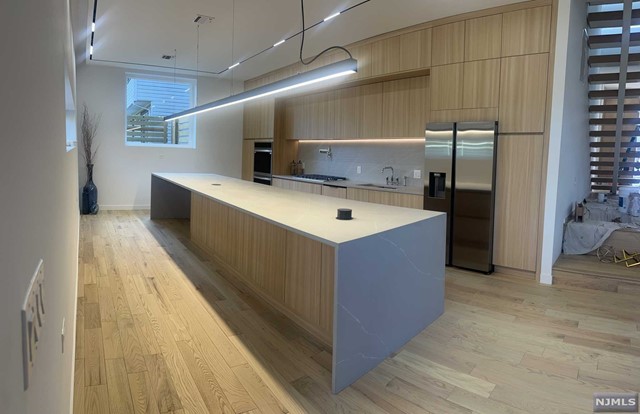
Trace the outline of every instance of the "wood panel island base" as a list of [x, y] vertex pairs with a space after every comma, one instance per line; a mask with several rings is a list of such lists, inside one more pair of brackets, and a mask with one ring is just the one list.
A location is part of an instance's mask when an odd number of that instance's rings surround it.
[[[332, 350], [332, 389], [335, 394], [348, 386], [402, 346], [441, 315], [444, 310], [445, 215], [441, 213], [373, 204], [275, 188], [212, 174], [178, 174], [156, 173], [152, 175], [151, 219], [190, 217], [191, 240], [208, 253], [228, 277], [245, 286], [258, 297], [286, 315]], [[348, 221], [335, 220], [337, 208], [352, 208], [354, 220]]]

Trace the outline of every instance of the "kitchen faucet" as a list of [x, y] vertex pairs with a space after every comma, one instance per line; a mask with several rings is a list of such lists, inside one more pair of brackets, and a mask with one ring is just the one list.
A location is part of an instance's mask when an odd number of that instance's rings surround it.
[[393, 167], [389, 166], [386, 166], [382, 168], [381, 173], [383, 173], [386, 171], [384, 170], [390, 169], [391, 171], [391, 177], [386, 177], [386, 183], [388, 184], [392, 184], [396, 183], [397, 184], [399, 183], [399, 179], [396, 179], [394, 176], [394, 171]]

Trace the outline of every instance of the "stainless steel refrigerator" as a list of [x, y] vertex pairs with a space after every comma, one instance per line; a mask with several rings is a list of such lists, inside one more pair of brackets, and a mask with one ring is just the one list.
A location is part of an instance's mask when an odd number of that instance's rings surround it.
[[488, 273], [493, 272], [493, 247], [495, 184], [495, 171], [497, 148], [497, 121], [485, 122], [431, 123], [426, 126], [425, 140], [424, 209], [446, 212], [448, 221], [446, 239], [446, 263], [453, 266]]

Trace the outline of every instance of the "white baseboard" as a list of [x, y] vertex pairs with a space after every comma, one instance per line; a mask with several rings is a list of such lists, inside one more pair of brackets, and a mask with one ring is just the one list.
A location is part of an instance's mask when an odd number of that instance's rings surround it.
[[100, 210], [104, 211], [125, 210], [148, 210], [150, 209], [150, 205], [100, 205]]

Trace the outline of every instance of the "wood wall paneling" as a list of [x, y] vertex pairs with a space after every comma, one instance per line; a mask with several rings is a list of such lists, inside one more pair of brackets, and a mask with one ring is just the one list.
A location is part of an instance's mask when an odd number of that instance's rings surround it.
[[499, 85], [500, 77], [500, 59], [491, 59], [489, 60], [482, 60], [464, 63], [463, 72], [463, 108], [494, 108], [498, 106], [500, 89]]
[[500, 80], [499, 127], [501, 133], [544, 133], [547, 86], [548, 54], [541, 54], [520, 56], [505, 58], [501, 60]]
[[343, 187], [336, 187], [323, 185], [322, 188], [321, 194], [325, 196], [327, 196], [346, 199], [347, 197], [347, 189]]
[[243, 180], [252, 181], [253, 179], [253, 172], [254, 150], [254, 140], [243, 140], [242, 149], [242, 168], [241, 177]]
[[465, 50], [464, 44], [465, 38], [465, 22], [461, 21], [432, 28], [432, 55], [431, 64], [434, 66], [445, 65], [454, 63], [463, 62]]
[[502, 29], [502, 56], [509, 56], [549, 52], [551, 15], [551, 6], [531, 8], [503, 14]]
[[464, 67], [462, 63], [433, 67], [431, 70], [431, 110], [458, 109], [462, 109], [463, 91], [463, 75]]
[[501, 266], [531, 271], [536, 271], [538, 240], [539, 205], [541, 194], [543, 135], [500, 135], [498, 143], [495, 214], [494, 264]]
[[431, 116], [431, 122], [445, 122], [468, 121], [475, 121], [498, 120], [498, 107], [493, 108], [479, 108], [469, 109], [447, 110], [431, 111], [430, 118]]
[[286, 237], [285, 262], [286, 273], [285, 278], [285, 305], [311, 324], [319, 325], [320, 319], [320, 308], [322, 269], [322, 243], [299, 235], [287, 230]]
[[430, 106], [429, 103], [429, 77], [417, 77], [385, 82], [383, 84], [382, 137], [420, 137], [424, 135], [424, 128], [429, 119]]
[[502, 14], [499, 14], [490, 16], [467, 20], [465, 23], [465, 61], [471, 61], [497, 58], [501, 57], [501, 51], [502, 43], [501, 39], [502, 33]]

